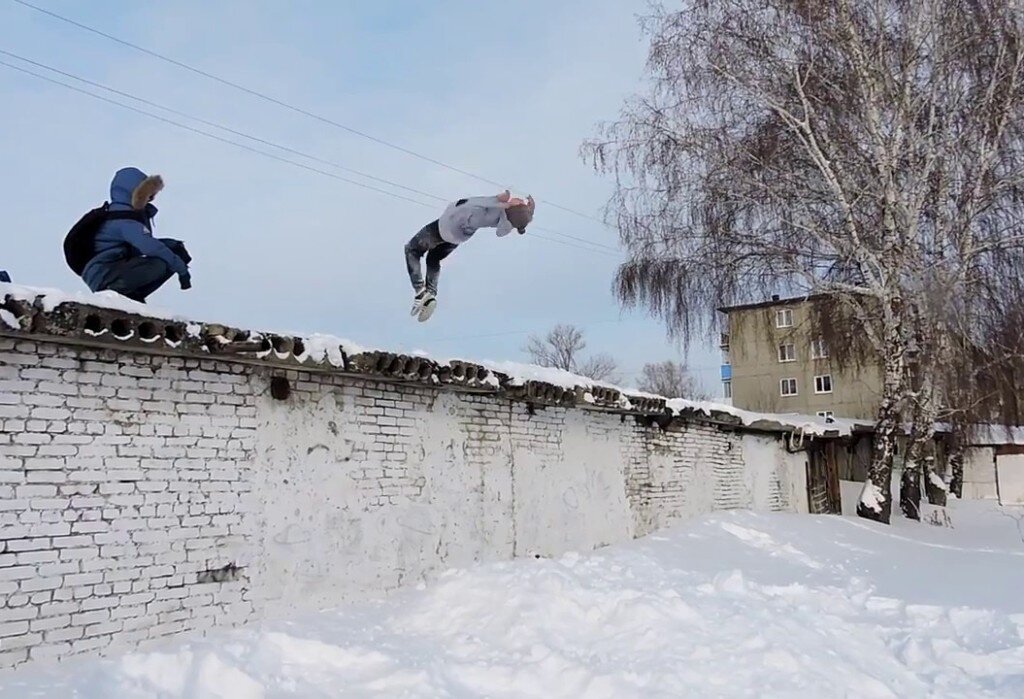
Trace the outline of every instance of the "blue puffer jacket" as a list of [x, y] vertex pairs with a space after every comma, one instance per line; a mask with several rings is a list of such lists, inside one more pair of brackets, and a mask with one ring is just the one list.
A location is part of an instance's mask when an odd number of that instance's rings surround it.
[[[122, 260], [142, 255], [161, 259], [178, 275], [187, 277], [189, 273], [187, 265], [163, 243], [153, 237], [150, 229], [137, 221], [129, 220], [114, 220], [103, 223], [95, 238], [96, 254], [83, 271], [82, 278], [92, 291], [104, 289], [111, 281], [110, 276], [115, 265]], [[134, 191], [147, 179], [147, 175], [137, 168], [129, 167], [118, 171], [111, 182], [111, 211], [129, 211], [133, 209], [132, 203]], [[158, 209], [150, 203], [146, 203], [145, 208], [151, 220], [156, 214]]]

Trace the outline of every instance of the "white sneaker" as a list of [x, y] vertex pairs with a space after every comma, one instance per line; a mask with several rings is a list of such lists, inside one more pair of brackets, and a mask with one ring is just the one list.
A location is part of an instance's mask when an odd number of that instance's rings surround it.
[[436, 296], [428, 293], [422, 304], [422, 306], [418, 314], [418, 320], [422, 323], [427, 321], [433, 314], [436, 309], [437, 303]]
[[416, 293], [414, 298], [414, 302], [410, 314], [413, 318], [419, 315], [429, 295], [426, 289], [423, 289]]

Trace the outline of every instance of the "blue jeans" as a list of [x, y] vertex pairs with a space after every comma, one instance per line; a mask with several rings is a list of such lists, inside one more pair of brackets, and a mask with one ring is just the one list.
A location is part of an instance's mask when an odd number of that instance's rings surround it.
[[[438, 279], [442, 260], [454, 251], [457, 245], [445, 241], [441, 238], [437, 220], [421, 229], [406, 245], [404, 249], [408, 274], [412, 285], [417, 292], [425, 288], [432, 294], [437, 295]], [[422, 275], [421, 258], [426, 254], [426, 278], [425, 283]]]
[[[111, 290], [138, 302], [145, 303], [145, 299], [167, 282], [174, 273], [166, 263], [158, 258], [141, 256], [124, 259], [113, 266], [104, 285], [104, 290]], [[183, 243], [170, 239], [160, 239], [166, 246], [187, 264], [192, 260]]]

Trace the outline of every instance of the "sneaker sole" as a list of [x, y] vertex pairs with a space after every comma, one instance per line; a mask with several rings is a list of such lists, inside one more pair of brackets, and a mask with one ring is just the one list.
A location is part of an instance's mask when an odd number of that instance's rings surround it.
[[418, 321], [422, 323], [427, 321], [433, 314], [436, 308], [437, 304], [435, 299], [431, 299], [424, 303], [418, 315]]

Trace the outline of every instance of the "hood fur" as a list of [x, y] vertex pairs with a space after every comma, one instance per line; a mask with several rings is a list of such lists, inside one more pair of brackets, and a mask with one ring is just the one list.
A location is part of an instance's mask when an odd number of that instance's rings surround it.
[[134, 209], [141, 210], [145, 208], [150, 202], [164, 187], [164, 183], [161, 175], [153, 175], [145, 178], [133, 191], [131, 204]]

